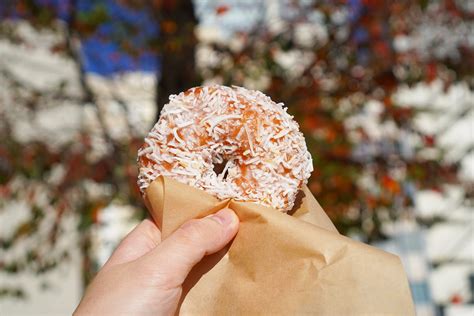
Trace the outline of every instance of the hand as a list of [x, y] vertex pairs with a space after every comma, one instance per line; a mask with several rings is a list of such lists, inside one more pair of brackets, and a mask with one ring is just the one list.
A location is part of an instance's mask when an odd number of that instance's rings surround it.
[[121, 243], [103, 267], [89, 286], [82, 300], [76, 310], [74, 315], [173, 315], [177, 309], [182, 291], [182, 285], [191, 269], [205, 256], [216, 252], [223, 248], [237, 233], [239, 222], [238, 218], [232, 210], [224, 209], [213, 215], [201, 219], [188, 221], [161, 243], [161, 232], [151, 220], [145, 220], [136, 227]]

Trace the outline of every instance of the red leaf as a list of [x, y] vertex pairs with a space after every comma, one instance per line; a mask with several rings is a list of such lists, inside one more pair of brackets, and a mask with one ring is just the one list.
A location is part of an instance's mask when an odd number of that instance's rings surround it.
[[425, 135], [424, 137], [424, 141], [426, 145], [431, 147], [435, 145], [435, 137], [430, 135]]
[[426, 78], [428, 82], [432, 82], [437, 76], [437, 65], [434, 63], [430, 63], [426, 65]]
[[303, 124], [304, 128], [310, 131], [311, 131], [317, 128], [318, 126], [318, 121], [316, 117], [312, 116], [306, 116], [303, 121]]
[[219, 15], [225, 14], [230, 9], [229, 6], [225, 5], [219, 5], [221, 6], [217, 6], [215, 9], [216, 14]]
[[93, 207], [90, 214], [92, 222], [94, 223], [98, 223], [98, 218], [100, 210], [101, 212], [102, 206], [103, 205], [98, 204]]
[[389, 176], [388, 175], [384, 175], [382, 179], [382, 186], [386, 189], [391, 193], [396, 194], [400, 192], [401, 190], [399, 183], [393, 179]]
[[450, 298], [451, 303], [455, 304], [459, 304], [463, 301], [461, 296], [458, 294], [454, 294], [451, 298], [451, 300]]

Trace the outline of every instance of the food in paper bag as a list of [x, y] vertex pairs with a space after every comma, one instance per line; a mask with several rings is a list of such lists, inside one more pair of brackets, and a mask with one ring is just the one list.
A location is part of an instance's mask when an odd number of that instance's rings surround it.
[[[312, 160], [297, 124], [281, 105], [274, 102], [267, 96], [260, 92], [234, 86], [230, 87], [216, 85], [205, 87], [196, 87], [179, 94], [170, 96], [170, 102], [163, 107], [160, 119], [145, 139], [145, 144], [139, 151], [139, 177], [138, 184], [142, 193], [146, 193], [146, 187], [159, 176], [167, 176], [180, 182], [203, 190], [217, 197], [221, 200], [231, 198], [238, 201], [252, 201], [282, 211], [289, 211], [293, 206], [298, 192], [306, 183], [312, 171]], [[214, 170], [217, 164], [223, 168], [220, 174]]]
[[[240, 219], [239, 232], [229, 245], [217, 253], [206, 257], [191, 270], [183, 285], [183, 292], [177, 313], [186, 315], [414, 315], [414, 308], [405, 274], [399, 258], [375, 248], [341, 236], [305, 185], [312, 170], [311, 159], [298, 126], [283, 109], [261, 93], [236, 87], [212, 86], [192, 89], [170, 98], [170, 103], [164, 107], [159, 121], [145, 140], [145, 144], [139, 151], [139, 185], [149, 210], [165, 239], [188, 220], [207, 216], [225, 207], [233, 209]], [[214, 164], [224, 163], [223, 170], [219, 175], [214, 172]]]

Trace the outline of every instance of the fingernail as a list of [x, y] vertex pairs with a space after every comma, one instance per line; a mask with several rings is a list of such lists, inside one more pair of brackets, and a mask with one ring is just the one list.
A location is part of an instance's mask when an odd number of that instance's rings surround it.
[[223, 209], [218, 212], [208, 217], [211, 219], [216, 221], [220, 224], [224, 226], [228, 226], [232, 224], [235, 221], [236, 217], [235, 213], [232, 210], [228, 209]]

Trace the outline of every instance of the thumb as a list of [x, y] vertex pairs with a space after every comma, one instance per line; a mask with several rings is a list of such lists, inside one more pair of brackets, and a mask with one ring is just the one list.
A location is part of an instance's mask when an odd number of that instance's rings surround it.
[[201, 219], [190, 220], [183, 225], [146, 256], [147, 265], [155, 267], [158, 278], [161, 284], [169, 288], [177, 287], [181, 286], [191, 269], [205, 256], [216, 252], [222, 249], [237, 233], [239, 224], [239, 220], [236, 214], [230, 209], [223, 209], [215, 214]]

